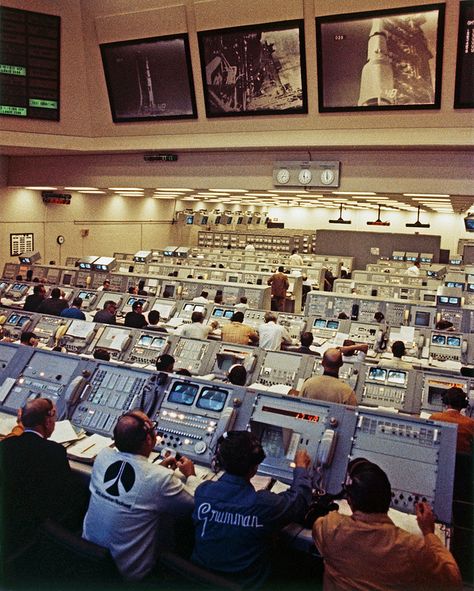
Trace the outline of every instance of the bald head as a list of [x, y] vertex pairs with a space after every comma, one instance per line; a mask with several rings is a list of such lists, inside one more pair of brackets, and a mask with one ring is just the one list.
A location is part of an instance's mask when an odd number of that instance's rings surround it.
[[55, 424], [56, 410], [54, 405], [49, 399], [43, 398], [38, 398], [27, 402], [21, 410], [21, 422], [25, 428], [34, 430], [41, 434], [48, 439], [54, 430]]
[[340, 350], [335, 348], [327, 349], [323, 356], [322, 363], [325, 373], [333, 374], [338, 375], [339, 368], [343, 365], [342, 354]]
[[145, 413], [138, 410], [133, 410], [121, 416], [118, 420], [114, 430], [114, 439], [116, 447], [122, 452], [138, 454], [148, 456], [156, 441], [152, 422]]

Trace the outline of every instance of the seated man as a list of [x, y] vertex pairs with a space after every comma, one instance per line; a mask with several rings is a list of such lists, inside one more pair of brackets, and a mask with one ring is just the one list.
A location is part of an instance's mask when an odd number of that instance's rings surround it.
[[175, 358], [168, 354], [164, 354], [159, 356], [156, 360], [156, 370], [162, 372], [169, 373], [173, 373], [174, 368]]
[[[194, 466], [191, 460], [182, 457], [176, 462], [175, 458], [169, 457], [159, 464], [149, 462], [148, 458], [157, 441], [155, 423], [139, 410], [126, 412], [119, 418], [114, 430], [114, 438], [116, 449], [106, 448], [99, 452], [93, 466], [90, 487], [91, 496], [88, 510], [84, 520], [83, 533], [84, 538], [109, 549], [121, 574], [128, 580], [141, 580], [151, 572], [156, 563], [158, 551], [158, 534], [163, 535], [159, 530], [163, 513], [167, 513], [177, 517], [191, 516], [193, 504], [192, 496], [185, 490], [183, 482], [168, 468], [177, 466], [187, 480], [195, 476]], [[169, 550], [174, 545], [170, 541]]]
[[251, 344], [256, 344], [258, 341], [258, 333], [253, 328], [248, 325], [243, 323], [244, 318], [244, 314], [241, 310], [234, 312], [229, 322], [223, 325], [221, 331], [223, 341], [246, 345]]
[[323, 375], [317, 375], [307, 379], [303, 384], [299, 395], [308, 398], [357, 406], [357, 399], [355, 393], [349, 385], [339, 378], [339, 369], [343, 366], [342, 349], [330, 348], [324, 354], [322, 360], [322, 364], [324, 371]]
[[460, 413], [462, 410], [468, 407], [468, 399], [464, 391], [459, 387], [455, 386], [446, 390], [442, 396], [442, 401], [445, 408], [442, 412], [438, 412], [431, 415], [430, 419], [438, 421], [443, 421], [457, 424], [457, 453], [462, 454], [471, 455], [474, 449], [474, 419]]
[[130, 311], [125, 315], [124, 324], [125, 326], [135, 328], [144, 328], [148, 324], [146, 319], [142, 312], [143, 304], [141, 300], [136, 300], [132, 305], [132, 311]]
[[264, 490], [256, 491], [250, 482], [264, 458], [265, 454], [259, 440], [248, 431], [232, 431], [223, 435], [219, 440], [216, 454], [218, 462], [225, 472], [218, 481], [202, 483], [196, 490], [193, 518], [195, 525], [195, 544], [192, 559], [195, 563], [220, 574], [229, 575], [233, 580], [249, 586], [255, 586], [264, 581], [269, 573], [270, 567], [268, 555], [271, 539], [274, 533], [287, 524], [303, 517], [311, 500], [311, 481], [308, 470], [310, 459], [306, 451], [296, 451], [293, 483], [287, 491], [277, 494]]
[[402, 359], [406, 352], [405, 344], [399, 340], [392, 343], [391, 350], [393, 355], [393, 359], [383, 359], [378, 363], [384, 367], [400, 369], [413, 369], [412, 364]]
[[462, 584], [459, 569], [452, 555], [434, 533], [434, 517], [430, 506], [425, 502], [417, 503], [416, 516], [422, 536], [409, 533], [397, 527], [387, 515], [391, 497], [390, 483], [384, 471], [376, 465], [362, 458], [358, 458], [349, 463], [345, 486], [348, 503], [353, 513], [350, 517], [334, 511], [316, 520], [313, 526], [313, 539], [324, 560], [324, 589], [336, 591], [398, 590], [403, 591], [414, 591], [434, 589], [461, 589]]
[[9, 437], [0, 442], [0, 490], [2, 529], [4, 533], [4, 551], [7, 556], [34, 539], [43, 521], [48, 518], [68, 524], [70, 516], [78, 518], [83, 508], [81, 504], [81, 489], [75, 481], [67, 459], [65, 448], [56, 442], [48, 441], [54, 430], [56, 419], [56, 409], [52, 401], [43, 397], [28, 401], [21, 411], [21, 423], [25, 431], [15, 437]]
[[259, 345], [262, 349], [273, 350], [280, 350], [282, 345], [282, 344], [291, 345], [292, 341], [291, 337], [286, 328], [278, 323], [277, 316], [272, 312], [266, 312], [264, 316], [264, 324], [258, 325]]
[[314, 338], [311, 332], [307, 331], [302, 333], [300, 337], [300, 346], [288, 347], [288, 351], [306, 354], [319, 356], [318, 352], [313, 350], [310, 348], [313, 342]]

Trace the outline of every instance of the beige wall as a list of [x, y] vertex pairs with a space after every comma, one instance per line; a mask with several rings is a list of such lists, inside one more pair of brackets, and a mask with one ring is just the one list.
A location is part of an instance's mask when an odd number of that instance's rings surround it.
[[[453, 110], [454, 81], [459, 0], [447, 0], [443, 66], [442, 103], [441, 111], [398, 111], [378, 113], [318, 113], [314, 16], [374, 9], [392, 5], [388, 1], [372, 0], [350, 1], [314, 0], [239, 0], [185, 0], [179, 4], [172, 0], [141, 0], [137, 3], [121, 0], [6, 0], [5, 5], [59, 14], [62, 18], [61, 119], [60, 123], [0, 118], [0, 127], [5, 145], [38, 147], [53, 150], [102, 150], [110, 152], [119, 150], [184, 149], [332, 146], [472, 146], [471, 110]], [[198, 30], [289, 19], [305, 18], [305, 26], [309, 108], [308, 115], [297, 115], [206, 119], [205, 115], [197, 40]], [[195, 87], [199, 118], [195, 120], [114, 124], [111, 118], [98, 43], [176, 33], [189, 32]], [[398, 0], [397, 6], [412, 5], [414, 0]]]

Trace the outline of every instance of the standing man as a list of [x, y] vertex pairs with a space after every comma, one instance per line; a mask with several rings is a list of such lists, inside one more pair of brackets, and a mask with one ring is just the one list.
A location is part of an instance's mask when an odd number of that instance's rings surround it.
[[411, 266], [406, 269], [405, 274], [409, 276], [418, 277], [421, 275], [420, 266], [420, 262], [416, 261]]
[[258, 328], [259, 342], [259, 346], [264, 349], [271, 350], [280, 350], [282, 344], [290, 345], [292, 344], [292, 340], [286, 328], [277, 323], [277, 316], [272, 312], [266, 312], [264, 316], [264, 324], [261, 324]]
[[4, 439], [0, 444], [0, 490], [2, 529], [4, 533], [4, 549], [5, 557], [18, 550], [33, 539], [39, 530], [41, 523], [49, 517], [59, 522], [72, 515], [78, 518], [80, 511], [80, 490], [74, 482], [64, 446], [48, 440], [54, 431], [56, 420], [56, 408], [48, 398], [38, 398], [27, 402], [21, 410], [21, 422], [25, 430], [21, 435]]
[[330, 348], [323, 354], [322, 364], [324, 371], [323, 375], [317, 375], [307, 379], [304, 383], [299, 394], [302, 397], [357, 406], [357, 399], [355, 393], [349, 385], [339, 378], [339, 369], [343, 366], [342, 352], [340, 349]]
[[93, 322], [109, 324], [116, 325], [116, 319], [117, 305], [115, 301], [111, 300], [107, 300], [104, 304], [103, 309], [96, 312], [93, 319]]
[[275, 273], [268, 279], [267, 284], [271, 286], [272, 304], [272, 309], [279, 311], [284, 311], [285, 307], [287, 288], [288, 290], [289, 284], [288, 278], [284, 271], [284, 266], [278, 267], [278, 272]]
[[193, 461], [182, 457], [178, 460], [170, 456], [159, 464], [150, 462], [148, 458], [157, 441], [156, 424], [144, 413], [136, 409], [126, 413], [119, 418], [114, 430], [115, 449], [105, 448], [96, 457], [92, 472], [90, 486], [91, 497], [88, 510], [84, 520], [83, 533], [84, 538], [109, 549], [120, 572], [125, 579], [132, 581], [141, 580], [151, 572], [157, 562], [159, 547], [159, 539], [166, 540], [168, 549], [173, 549], [173, 531], [160, 530], [166, 517], [190, 517], [193, 509], [193, 498], [184, 488], [184, 482], [175, 476], [171, 468], [178, 468], [188, 483], [196, 479]]
[[289, 258], [289, 264], [292, 266], [303, 266], [304, 264], [303, 258], [301, 256], [298, 252], [296, 248], [292, 250], [292, 253]]

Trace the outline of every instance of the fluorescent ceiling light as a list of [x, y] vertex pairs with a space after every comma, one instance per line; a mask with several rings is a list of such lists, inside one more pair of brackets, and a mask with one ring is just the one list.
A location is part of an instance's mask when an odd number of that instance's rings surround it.
[[247, 196], [260, 197], [276, 197], [280, 196], [274, 193], [270, 192], [268, 193], [247, 193]]
[[28, 187], [24, 187], [25, 189], [34, 190], [57, 190], [57, 187], [45, 186], [26, 186]]
[[144, 191], [144, 189], [143, 188], [129, 187], [109, 187], [108, 189], [110, 190], [119, 192], [124, 191]]
[[248, 191], [249, 190], [239, 189], [229, 189], [225, 188], [227, 189], [209, 189], [209, 191], [216, 192], [237, 193], [247, 193]]
[[272, 190], [273, 193], [284, 194], [297, 194], [301, 192], [298, 190]]
[[173, 192], [192, 192], [196, 191], [194, 189], [184, 188], [164, 188], [158, 187], [154, 190], [156, 191]]
[[100, 190], [79, 190], [78, 192], [82, 194], [104, 194], [107, 192]]
[[420, 193], [422, 194], [416, 193], [403, 193], [404, 196], [411, 197], [450, 197], [450, 195], [448, 194], [426, 194]]
[[365, 191], [361, 192], [357, 191], [334, 191], [331, 193], [339, 195], [370, 195], [374, 196], [378, 194], [375, 192], [371, 192]]
[[85, 191], [95, 191], [100, 190], [96, 187], [64, 187], [64, 190], [68, 190]]

